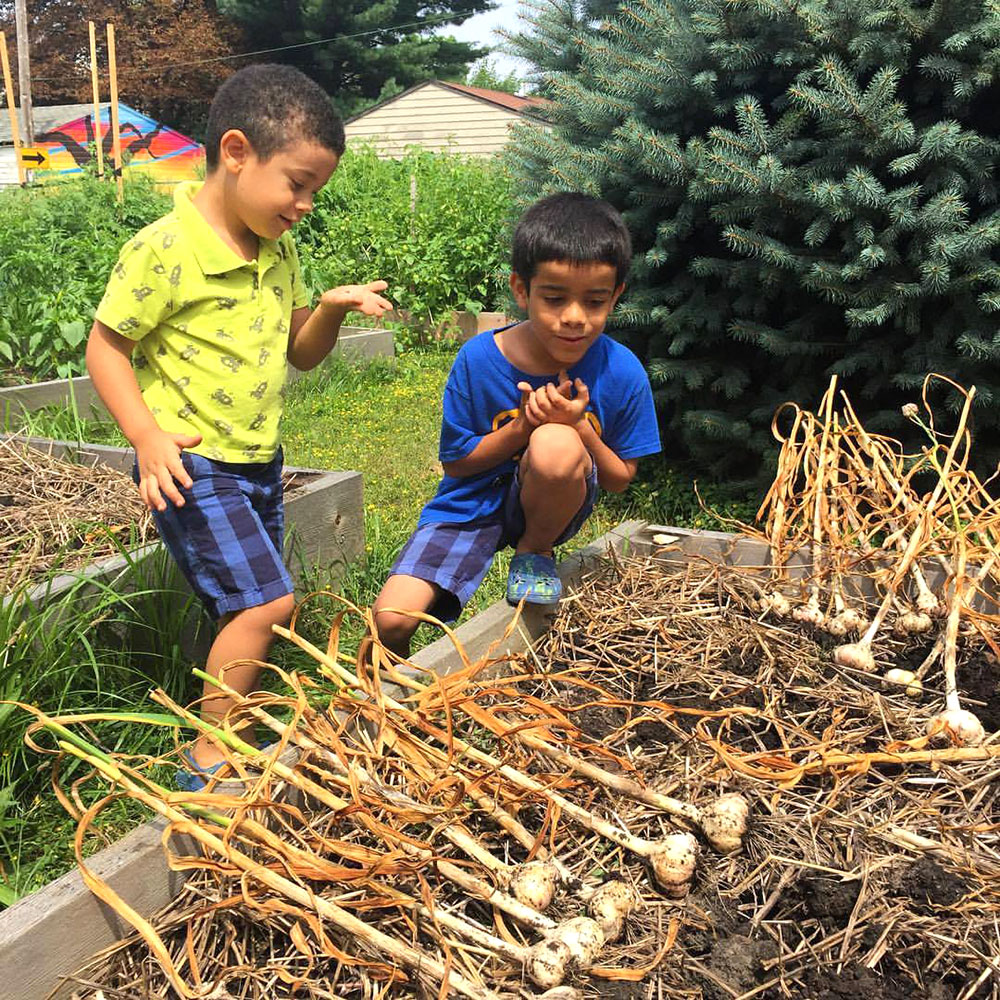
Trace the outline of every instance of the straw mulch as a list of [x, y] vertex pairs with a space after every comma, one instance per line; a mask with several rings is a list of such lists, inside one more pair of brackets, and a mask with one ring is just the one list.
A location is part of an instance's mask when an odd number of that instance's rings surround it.
[[[220, 795], [175, 793], [156, 781], [155, 762], [107, 753], [92, 743], [91, 716], [54, 720], [37, 711], [29, 739], [88, 762], [101, 784], [144, 803], [197, 843], [197, 852], [171, 862], [197, 875], [185, 894], [151, 924], [140, 919], [82, 866], [89, 885], [136, 926], [139, 935], [96, 959], [73, 980], [79, 1000], [409, 996], [524, 997], [561, 982], [551, 1000], [588, 996], [655, 998], [1000, 998], [1000, 616], [994, 587], [1000, 555], [1000, 509], [970, 470], [967, 420], [975, 390], [961, 391], [959, 426], [949, 435], [918, 414], [929, 444], [916, 458], [863, 430], [848, 404], [837, 414], [833, 383], [816, 415], [796, 410], [758, 533], [769, 565], [736, 567], [680, 557], [667, 548], [646, 559], [611, 558], [587, 575], [538, 646], [521, 656], [490, 653], [473, 663], [452, 634], [462, 667], [445, 677], [426, 676], [381, 646], [370, 613], [349, 605], [333, 621], [325, 650], [312, 645], [293, 628], [279, 632], [311, 656], [321, 681], [273, 668], [287, 693], [240, 695], [218, 739], [236, 781]], [[342, 652], [339, 635], [345, 614], [359, 615], [372, 638], [365, 656]], [[80, 820], [78, 846], [107, 799], [84, 812], [76, 785], [61, 800]], [[277, 747], [261, 754], [236, 735], [249, 721], [270, 729]], [[207, 726], [157, 691], [164, 714], [150, 724]], [[542, 870], [557, 891], [552, 901], [522, 883]], [[610, 882], [623, 906], [597, 905]], [[299, 751], [297, 765], [281, 763], [285, 747]], [[876, 665], [910, 671], [880, 678]], [[923, 494], [910, 472], [932, 482]]]
[[[89, 465], [64, 460], [9, 438], [0, 438], [0, 593], [11, 592], [22, 584], [39, 582], [55, 571], [70, 572], [157, 539], [156, 527], [130, 476], [95, 460]], [[288, 472], [283, 479], [286, 500], [308, 484], [310, 474]]]
[[0, 439], [0, 592], [11, 592], [23, 583], [37, 581], [55, 570], [71, 571], [120, 552], [124, 548], [142, 544], [155, 537], [155, 529], [130, 477], [97, 462], [89, 466], [66, 461], [9, 439]]
[[[293, 772], [262, 774], [235, 752], [232, 758], [251, 790], [243, 800], [207, 796], [197, 801], [221, 814], [236, 808], [237, 823], [185, 813], [184, 796], [145, 788], [182, 830], [211, 829], [226, 845], [180, 862], [197, 873], [189, 888], [145, 933], [98, 959], [75, 979], [80, 1000], [181, 996], [259, 998], [463, 995], [442, 985], [432, 960], [459, 972], [475, 997], [533, 994], [518, 963], [499, 958], [433, 917], [451, 914], [505, 939], [529, 943], [542, 933], [497, 910], [441, 872], [441, 858], [493, 885], [504, 878], [445, 838], [459, 823], [502, 863], [522, 861], [529, 853], [486, 809], [493, 802], [587, 887], [618, 877], [636, 886], [644, 902], [589, 970], [566, 977], [579, 996], [747, 998], [870, 996], [956, 998], [998, 995], [1000, 875], [1000, 746], [930, 748], [923, 729], [940, 702], [932, 674], [919, 704], [832, 664], [829, 641], [799, 625], [776, 624], [760, 614], [746, 573], [698, 562], [679, 572], [654, 561], [613, 559], [595, 570], [571, 598], [547, 638], [529, 655], [472, 664], [463, 675], [413, 693], [419, 717], [357, 697], [375, 678], [321, 712], [307, 706], [305, 681], [287, 675], [294, 697], [257, 694], [249, 703], [304, 755]], [[696, 876], [685, 899], [665, 898], [636, 854], [583, 827], [544, 795], [529, 793], [460, 751], [462, 737], [622, 829], [652, 841], [691, 825], [554, 765], [512, 733], [519, 724], [615, 774], [633, 778], [653, 790], [704, 807], [721, 791], [740, 790], [751, 804], [752, 827], [741, 852], [723, 856], [702, 843]], [[421, 971], [387, 959], [378, 945], [343, 930], [321, 908], [330, 901], [428, 957]], [[995, 659], [969, 635], [960, 652], [959, 673], [1000, 682]], [[890, 639], [883, 653], [906, 662], [927, 654], [926, 641]], [[586, 909], [569, 886], [545, 914], [557, 923]], [[345, 802], [339, 810], [317, 800], [303, 780], [311, 778]], [[295, 900], [261, 879], [265, 869], [305, 891]], [[141, 771], [118, 761], [119, 788], [142, 788]], [[1000, 706], [973, 702], [990, 731], [1000, 727]], [[313, 649], [325, 674], [341, 661], [335, 633], [329, 654]], [[280, 708], [296, 714], [291, 729], [273, 722]], [[503, 719], [504, 739], [490, 733], [491, 720]], [[395, 673], [388, 656], [380, 662], [386, 677]], [[238, 848], [253, 864], [226, 856]]]

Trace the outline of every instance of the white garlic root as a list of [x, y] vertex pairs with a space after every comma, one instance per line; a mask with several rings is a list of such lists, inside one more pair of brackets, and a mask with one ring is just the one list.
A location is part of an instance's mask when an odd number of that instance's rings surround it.
[[634, 845], [633, 851], [648, 860], [654, 880], [667, 897], [677, 899], [682, 898], [687, 895], [696, 869], [699, 851], [698, 844], [693, 835], [689, 833], [670, 834], [661, 841], [655, 842], [645, 842]]
[[862, 640], [856, 643], [843, 644], [834, 650], [834, 662], [839, 666], [860, 671], [874, 672], [876, 668], [875, 660], [870, 647], [870, 641], [866, 642]]
[[584, 1000], [584, 992], [572, 986], [560, 986], [548, 990], [538, 996], [535, 1000]]
[[588, 902], [588, 913], [599, 925], [604, 934], [606, 941], [615, 941], [620, 937], [625, 919], [639, 907], [641, 901], [638, 892], [629, 884], [618, 879], [601, 885]]
[[791, 605], [788, 599], [778, 590], [774, 590], [770, 592], [763, 594], [759, 599], [761, 610], [769, 612], [780, 618], [787, 617], [791, 612]]
[[559, 925], [548, 937], [548, 942], [553, 940], [563, 943], [568, 949], [572, 967], [585, 971], [591, 967], [605, 945], [605, 936], [597, 921], [590, 917], [583, 916], [570, 919]]
[[820, 607], [819, 602], [818, 593], [814, 590], [806, 604], [796, 608], [792, 612], [792, 618], [797, 622], [815, 627], [822, 627], [826, 621], [826, 617]]
[[901, 614], [896, 620], [894, 631], [901, 635], [920, 635], [932, 630], [933, 624], [930, 615], [922, 611], [916, 611], [909, 609]]
[[554, 938], [547, 938], [532, 947], [523, 964], [528, 977], [538, 986], [544, 989], [549, 989], [559, 986], [565, 978], [571, 957], [570, 950], [566, 943]]
[[912, 671], [900, 668], [892, 668], [886, 672], [883, 679], [886, 685], [891, 690], [903, 687], [907, 696], [913, 699], [921, 697], [923, 687], [920, 678]]

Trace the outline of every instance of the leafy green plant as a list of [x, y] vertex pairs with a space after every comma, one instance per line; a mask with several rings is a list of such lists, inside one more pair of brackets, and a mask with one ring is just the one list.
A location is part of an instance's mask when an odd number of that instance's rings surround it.
[[313, 213], [302, 222], [297, 230], [304, 273], [314, 293], [338, 284], [382, 278], [389, 282], [388, 296], [413, 320], [432, 328], [445, 321], [453, 310], [477, 312], [501, 301], [505, 289], [507, 252], [506, 226], [510, 210], [509, 179], [496, 162], [412, 149], [401, 160], [379, 159], [372, 147], [350, 147], [329, 185], [318, 195]]
[[83, 345], [109, 273], [123, 242], [143, 225], [164, 213], [170, 199], [156, 192], [147, 179], [128, 183], [124, 204], [116, 203], [114, 186], [86, 175], [75, 180], [24, 190], [16, 188], [0, 192], [0, 374], [6, 369], [9, 377], [53, 378], [74, 376], [83, 372]]

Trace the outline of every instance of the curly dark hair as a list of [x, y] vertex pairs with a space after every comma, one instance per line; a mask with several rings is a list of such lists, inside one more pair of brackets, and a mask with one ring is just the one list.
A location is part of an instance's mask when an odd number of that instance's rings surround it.
[[259, 158], [264, 161], [296, 140], [307, 140], [318, 144], [340, 156], [345, 148], [344, 126], [325, 91], [305, 74], [291, 66], [265, 63], [248, 66], [238, 71], [220, 86], [210, 106], [205, 143], [207, 166], [211, 172], [218, 164], [221, 137], [230, 129], [239, 129], [244, 133]]

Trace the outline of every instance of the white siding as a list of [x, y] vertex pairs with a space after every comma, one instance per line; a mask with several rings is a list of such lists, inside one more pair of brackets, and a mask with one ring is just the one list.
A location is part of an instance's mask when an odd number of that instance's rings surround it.
[[19, 179], [16, 160], [14, 154], [13, 146], [0, 146], [0, 187], [4, 186], [15, 185], [19, 183]]
[[406, 146], [417, 145], [434, 150], [447, 150], [468, 155], [490, 156], [502, 150], [508, 140], [510, 128], [516, 123], [527, 120], [516, 112], [432, 83], [428, 83], [359, 117], [345, 127], [348, 142], [369, 142], [378, 147], [380, 155], [388, 157], [401, 155]]

